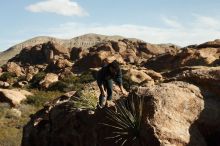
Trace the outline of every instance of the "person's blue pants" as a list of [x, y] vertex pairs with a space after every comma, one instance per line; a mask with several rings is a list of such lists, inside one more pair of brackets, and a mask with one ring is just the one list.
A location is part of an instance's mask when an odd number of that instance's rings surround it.
[[[112, 95], [113, 91], [112, 93], [113, 87], [113, 82], [110, 78], [108, 81], [107, 79], [104, 83], [104, 88], [107, 92], [107, 100], [112, 100]], [[99, 99], [99, 103], [101, 104], [104, 102], [104, 98], [106, 97], [102, 97], [100, 94]]]

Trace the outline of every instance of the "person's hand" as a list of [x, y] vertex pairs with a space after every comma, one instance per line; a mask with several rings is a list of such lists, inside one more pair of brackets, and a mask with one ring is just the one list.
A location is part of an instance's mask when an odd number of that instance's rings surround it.
[[109, 100], [106, 101], [106, 106], [108, 107], [115, 106], [115, 103], [113, 101]]
[[122, 94], [126, 96], [130, 93], [128, 92], [124, 89], [123, 88], [122, 93]]

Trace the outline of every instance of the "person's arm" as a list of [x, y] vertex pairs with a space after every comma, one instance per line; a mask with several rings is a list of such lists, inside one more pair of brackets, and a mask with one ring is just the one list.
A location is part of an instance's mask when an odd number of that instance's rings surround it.
[[121, 89], [122, 94], [127, 95], [128, 95], [128, 93], [124, 88], [122, 84], [120, 86], [119, 84], [120, 91]]
[[118, 74], [115, 76], [114, 80], [119, 87], [122, 93], [122, 94], [127, 95], [128, 93], [124, 88], [122, 82], [122, 74], [121, 69]]

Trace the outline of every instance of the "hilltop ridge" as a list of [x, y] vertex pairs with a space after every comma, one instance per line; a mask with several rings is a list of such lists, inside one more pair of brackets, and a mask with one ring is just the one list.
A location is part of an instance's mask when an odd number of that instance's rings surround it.
[[[112, 36], [103, 35], [91, 33], [90, 33], [88, 34], [87, 34], [75, 37], [71, 39], [61, 39], [53, 37], [45, 36], [41, 36], [35, 37], [31, 39], [25, 41], [21, 43], [17, 44], [2, 52], [0, 52], [0, 65], [1, 65], [5, 64], [8, 60], [16, 55], [24, 48], [28, 47], [32, 47], [38, 44], [42, 44], [50, 41], [58, 43], [58, 44], [68, 48], [77, 47], [88, 48], [97, 44], [98, 43], [111, 40], [115, 41], [126, 38], [121, 36], [116, 35]], [[132, 40], [139, 40], [137, 39], [129, 39]]]

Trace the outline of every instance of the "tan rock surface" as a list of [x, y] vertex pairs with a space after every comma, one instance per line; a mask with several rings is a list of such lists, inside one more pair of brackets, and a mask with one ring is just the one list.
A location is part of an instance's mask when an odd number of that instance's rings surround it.
[[58, 81], [58, 75], [53, 73], [50, 73], [46, 74], [46, 75], [42, 81], [39, 82], [41, 83], [39, 83], [41, 87], [46, 88], [48, 88], [50, 85], [51, 84]]
[[6, 66], [6, 69], [8, 72], [16, 74], [16, 76], [21, 76], [23, 74], [22, 71], [21, 67], [17, 64], [14, 62], [8, 62]]
[[0, 101], [3, 102], [9, 103], [12, 107], [14, 107], [20, 105], [21, 101], [25, 100], [26, 99], [26, 95], [30, 95], [32, 94], [28, 92], [23, 90], [22, 91], [6, 89], [0, 89]]

